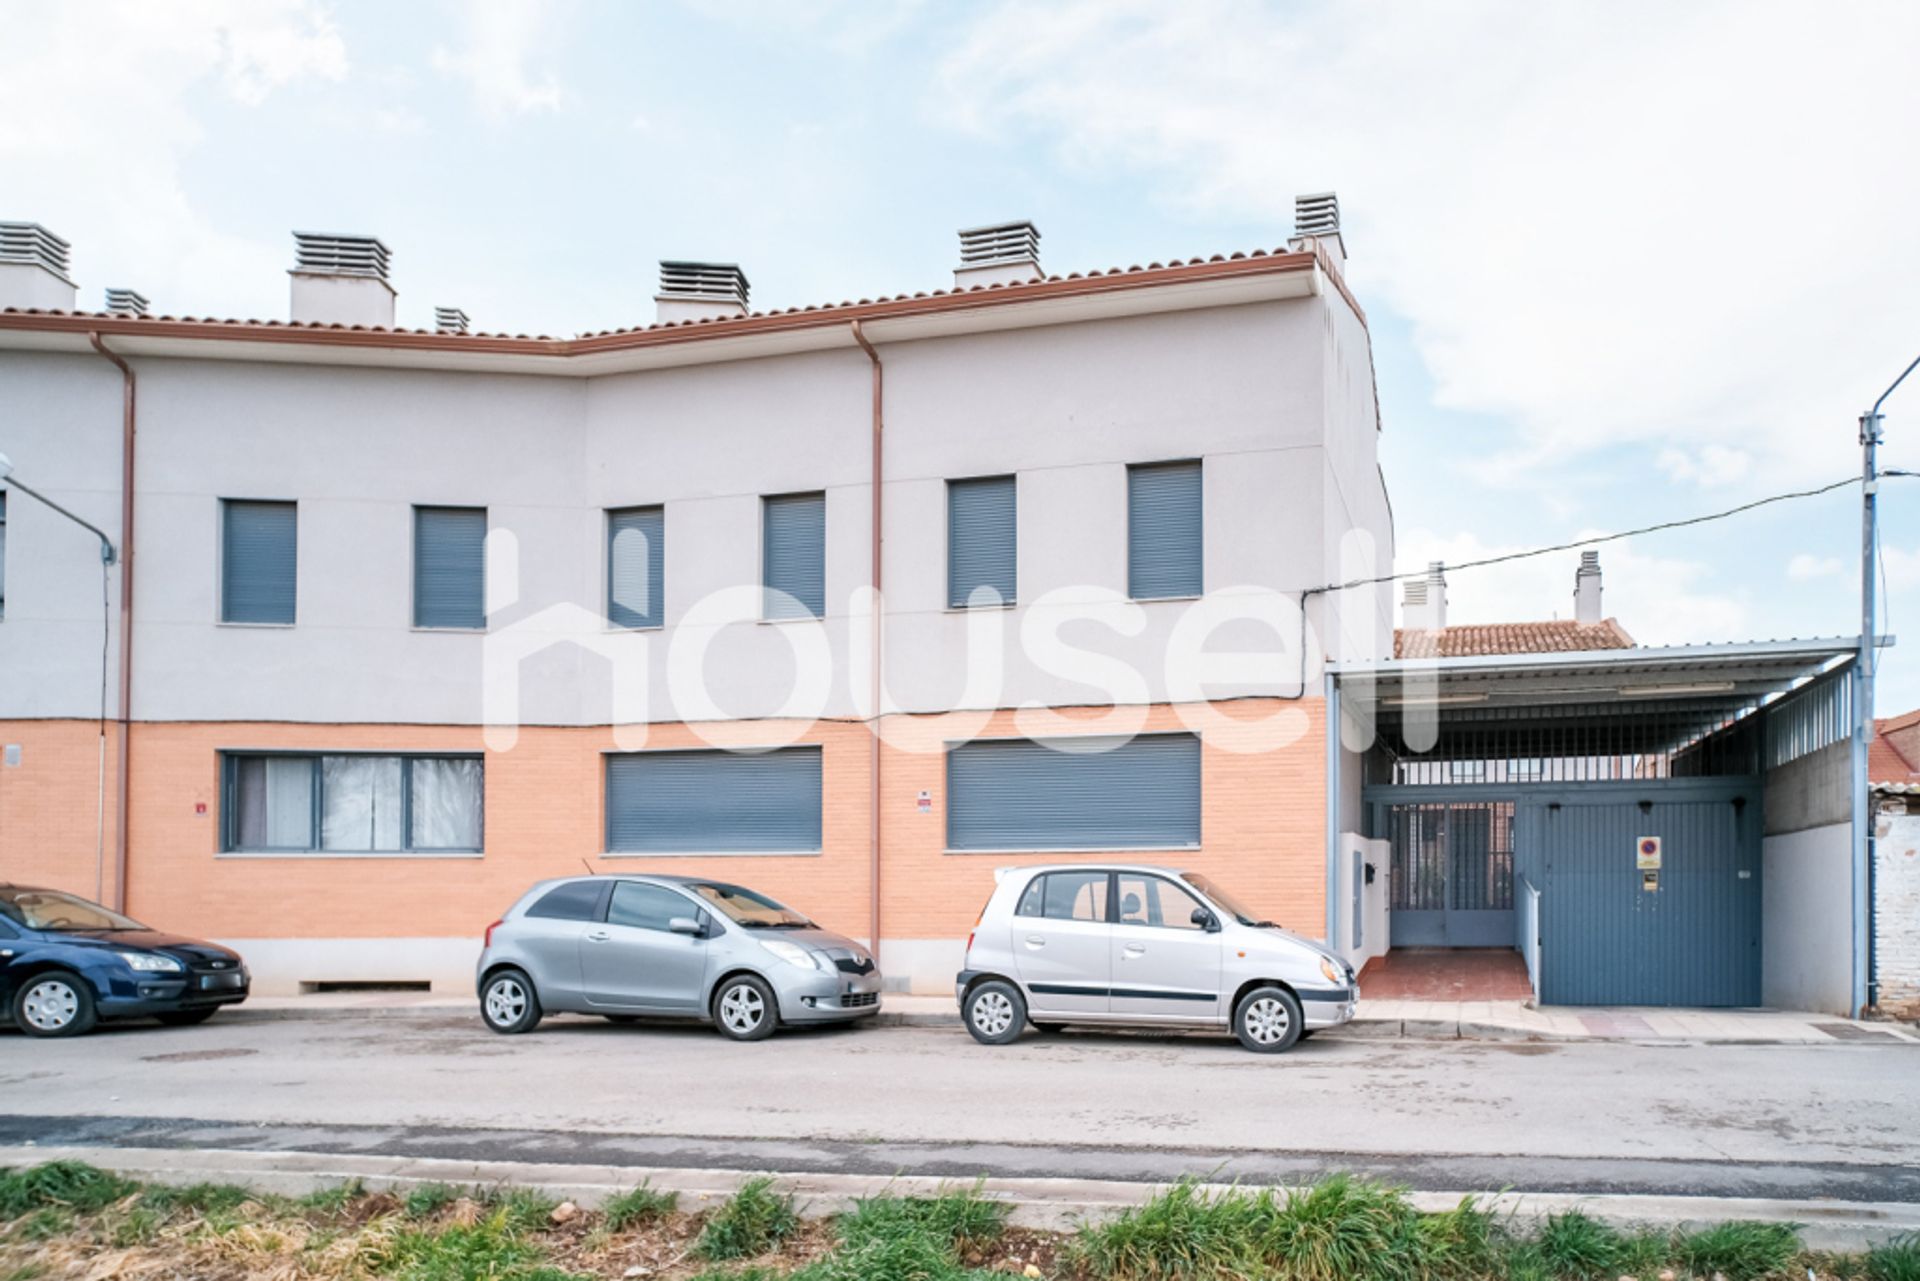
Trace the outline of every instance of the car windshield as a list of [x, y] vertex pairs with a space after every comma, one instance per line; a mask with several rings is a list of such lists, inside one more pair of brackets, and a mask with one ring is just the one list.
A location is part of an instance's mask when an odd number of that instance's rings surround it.
[[688, 889], [734, 922], [747, 929], [792, 929], [811, 928], [813, 924], [809, 919], [765, 896], [735, 885], [720, 883], [694, 883], [687, 885]]
[[1194, 887], [1215, 904], [1231, 913], [1241, 925], [1251, 927], [1272, 926], [1273, 922], [1260, 916], [1227, 892], [1216, 883], [1198, 873], [1182, 873], [1181, 878]]
[[145, 926], [129, 918], [71, 894], [51, 890], [0, 888], [0, 914], [30, 929], [49, 931], [84, 931], [145, 930]]

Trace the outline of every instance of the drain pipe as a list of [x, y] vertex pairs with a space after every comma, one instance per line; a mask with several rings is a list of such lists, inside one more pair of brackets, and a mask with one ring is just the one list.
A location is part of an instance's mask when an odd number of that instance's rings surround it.
[[878, 966], [881, 937], [881, 737], [882, 657], [883, 367], [879, 356], [857, 319], [850, 322], [852, 336], [870, 360], [872, 375], [871, 426], [871, 514], [870, 574], [871, 584], [869, 654], [870, 672], [869, 691], [870, 741], [869, 780], [869, 946]]
[[106, 346], [98, 332], [88, 332], [91, 347], [120, 370], [123, 383], [122, 460], [120, 550], [118, 725], [116, 800], [115, 878], [112, 907], [125, 913], [128, 903], [127, 886], [129, 859], [130, 768], [130, 712], [133, 641], [131, 629], [135, 563], [134, 494], [136, 426], [136, 378], [128, 363]]

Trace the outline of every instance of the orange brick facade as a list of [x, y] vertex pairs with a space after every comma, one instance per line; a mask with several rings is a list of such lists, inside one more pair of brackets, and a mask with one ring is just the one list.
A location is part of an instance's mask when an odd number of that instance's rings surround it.
[[[605, 857], [602, 754], [618, 749], [608, 728], [523, 728], [511, 750], [485, 752], [485, 854], [480, 857], [269, 857], [221, 855], [220, 753], [252, 749], [431, 752], [484, 750], [479, 727], [252, 723], [138, 724], [133, 729], [128, 910], [132, 915], [183, 933], [222, 939], [474, 939], [535, 880], [584, 871], [643, 870], [720, 876], [762, 889], [849, 935], [865, 938], [869, 920], [868, 728], [859, 723], [732, 722], [648, 727], [648, 748], [816, 743], [823, 752], [823, 850], [815, 856]], [[1311, 936], [1324, 933], [1326, 776], [1323, 703], [1249, 700], [1232, 704], [1136, 709], [1143, 733], [1203, 727], [1201, 848], [1197, 851], [1109, 853], [1136, 861], [1163, 861], [1213, 874], [1276, 922]], [[1013, 864], [1099, 858], [1100, 853], [954, 854], [947, 853], [944, 744], [949, 738], [1022, 736], [1036, 732], [1028, 713], [893, 717], [883, 749], [881, 807], [883, 960], [886, 940], [962, 940], [992, 890], [994, 868]], [[96, 734], [91, 722], [0, 722], [0, 741], [22, 746], [22, 764], [0, 773], [0, 878], [94, 893]], [[1109, 709], [1046, 712], [1057, 732], [1110, 732]], [[1287, 741], [1245, 741], [1238, 727], [1263, 723]]]

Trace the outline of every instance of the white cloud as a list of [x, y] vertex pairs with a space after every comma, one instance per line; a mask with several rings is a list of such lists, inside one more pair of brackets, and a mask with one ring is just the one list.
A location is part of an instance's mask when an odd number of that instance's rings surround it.
[[1656, 460], [1657, 466], [1674, 481], [1695, 483], [1703, 487], [1718, 487], [1730, 485], [1747, 479], [1753, 469], [1753, 456], [1741, 448], [1709, 444], [1691, 451], [1676, 447], [1661, 450]]
[[1009, 1], [976, 21], [938, 78], [929, 112], [1001, 138], [1031, 130], [1070, 164], [1141, 172], [1165, 201], [1219, 221], [1263, 220], [1284, 237], [1295, 192], [1338, 189], [1359, 293], [1409, 318], [1443, 406], [1505, 416], [1528, 447], [1521, 460], [1488, 462], [1485, 478], [1535, 485], [1541, 465], [1620, 443], [1670, 449], [1689, 480], [1731, 484], [1739, 455], [1750, 456], [1755, 481], [1846, 473], [1856, 412], [1903, 362], [1920, 323], [1920, 243], [1910, 233], [1920, 202], [1920, 167], [1902, 164], [1920, 108], [1920, 82], [1908, 64], [1920, 37], [1920, 5], [1879, 0], [1822, 9], [1817, 24], [1792, 0], [1542, 5], [1516, 0], [1269, 6], [1250, 0], [1083, 0], [1047, 7]]
[[111, 5], [18, 5], [7, 8], [8, 40], [0, 45], [0, 115], [16, 125], [0, 132], [0, 165], [10, 193], [7, 216], [39, 220], [74, 242], [73, 263], [82, 307], [99, 307], [104, 284], [127, 284], [149, 295], [160, 312], [217, 309], [220, 314], [283, 314], [286, 248], [259, 244], [230, 233], [189, 203], [182, 178], [182, 163], [203, 136], [189, 97], [210, 83], [242, 106], [256, 106], [280, 87], [311, 79], [339, 80], [348, 73], [347, 49], [322, 6], [309, 0], [186, 0], [161, 6], [129, 0]]
[[1821, 557], [1806, 553], [1799, 553], [1790, 558], [1786, 567], [1786, 576], [1793, 581], [1806, 581], [1834, 577], [1842, 573], [1844, 567], [1838, 557]]
[[553, 73], [529, 71], [529, 62], [544, 55], [551, 44], [556, 26], [553, 7], [542, 0], [468, 0], [459, 7], [463, 39], [459, 48], [436, 47], [432, 52], [430, 62], [437, 72], [466, 81], [481, 113], [496, 118], [530, 113], [559, 111], [569, 97]]

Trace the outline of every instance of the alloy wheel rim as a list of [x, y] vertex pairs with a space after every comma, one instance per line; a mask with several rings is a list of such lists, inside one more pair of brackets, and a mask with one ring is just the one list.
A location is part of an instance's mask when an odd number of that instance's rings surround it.
[[491, 987], [488, 992], [486, 1006], [489, 1019], [496, 1024], [504, 1026], [515, 1022], [524, 1015], [527, 1008], [526, 992], [516, 980], [502, 980]]
[[27, 1022], [40, 1031], [58, 1031], [71, 1024], [79, 1013], [79, 995], [69, 984], [58, 980], [47, 980], [29, 988], [23, 1001], [22, 1012]]
[[973, 1021], [976, 1028], [989, 1037], [1001, 1036], [1011, 1026], [1013, 1018], [1012, 1003], [1005, 995], [997, 991], [990, 991], [977, 997], [973, 1006]]
[[1275, 1044], [1284, 1038], [1290, 1026], [1290, 1015], [1283, 1003], [1273, 997], [1259, 999], [1250, 1005], [1244, 1017], [1244, 1024], [1249, 1035], [1257, 1042], [1264, 1045]]
[[765, 1003], [756, 989], [742, 983], [731, 988], [722, 996], [721, 1007], [722, 1019], [729, 1028], [740, 1033], [751, 1032], [759, 1026], [765, 1014]]

